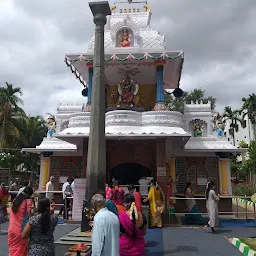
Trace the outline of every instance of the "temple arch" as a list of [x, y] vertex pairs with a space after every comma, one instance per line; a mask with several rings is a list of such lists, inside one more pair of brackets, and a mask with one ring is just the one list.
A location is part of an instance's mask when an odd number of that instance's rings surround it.
[[108, 174], [109, 181], [107, 182], [110, 182], [112, 178], [119, 181], [120, 185], [124, 185], [131, 184], [138, 185], [138, 181], [143, 177], [148, 177], [152, 176], [151, 170], [147, 167], [146, 166], [139, 163], [122, 163], [124, 164], [119, 164], [113, 167], [109, 170], [109, 176]]
[[133, 29], [128, 26], [124, 27], [122, 27], [117, 30], [116, 35], [116, 47], [133, 47], [134, 45], [134, 33]]

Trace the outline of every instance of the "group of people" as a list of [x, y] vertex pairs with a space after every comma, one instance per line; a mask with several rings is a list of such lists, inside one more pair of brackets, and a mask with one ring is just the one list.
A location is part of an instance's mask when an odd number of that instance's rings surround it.
[[[218, 202], [220, 198], [220, 194], [216, 195], [214, 182], [211, 181], [207, 183], [207, 185], [205, 195], [206, 203], [206, 207], [209, 219], [209, 220], [205, 227], [208, 231], [214, 233], [216, 229], [214, 229], [218, 222]], [[185, 216], [185, 223], [188, 224], [202, 225], [204, 222], [203, 218], [200, 212], [200, 210], [195, 201], [192, 189], [192, 183], [188, 182], [186, 187], [184, 191], [184, 193], [187, 199], [186, 202], [186, 208], [187, 213]]]
[[58, 221], [58, 217], [54, 215], [54, 205], [50, 205], [50, 200], [46, 198], [39, 200], [37, 209], [35, 206], [35, 203], [33, 199], [33, 190], [31, 186], [26, 186], [16, 197], [13, 201], [10, 211], [10, 219], [8, 231], [8, 238], [9, 256], [50, 256], [54, 256], [54, 240], [53, 233]]
[[15, 179], [15, 181], [14, 182], [10, 182], [9, 187], [3, 182], [0, 185], [0, 221], [1, 223], [7, 220], [8, 220], [7, 205], [10, 195], [11, 197], [11, 201], [13, 201], [27, 186], [31, 186], [30, 182], [29, 181], [25, 181], [20, 184], [19, 179]]
[[118, 182], [114, 182], [113, 187], [106, 186], [106, 198], [101, 194], [96, 194], [92, 199], [92, 207], [96, 213], [93, 224], [92, 241], [92, 256], [102, 255], [115, 256], [142, 256], [146, 255], [145, 249], [146, 245], [144, 237], [147, 231], [147, 217], [143, 213], [142, 206], [142, 202], [147, 203], [149, 200], [150, 212], [150, 218], [149, 227], [162, 227], [162, 214], [164, 210], [165, 200], [164, 194], [158, 183], [153, 181], [149, 190], [148, 196], [143, 201], [139, 191], [138, 193], [133, 185], [128, 185], [128, 193], [125, 194], [124, 190], [119, 188]]

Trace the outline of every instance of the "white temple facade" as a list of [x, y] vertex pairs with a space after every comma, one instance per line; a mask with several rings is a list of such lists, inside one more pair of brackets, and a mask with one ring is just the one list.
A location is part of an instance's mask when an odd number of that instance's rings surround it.
[[[224, 127], [220, 119], [214, 120], [210, 103], [196, 102], [186, 105], [184, 114], [168, 110], [164, 102], [164, 94], [166, 89], [176, 89], [174, 95], [180, 97], [182, 92], [179, 88], [180, 80], [184, 58], [183, 50], [167, 51], [165, 37], [149, 26], [152, 14], [149, 6], [145, 4], [145, 10], [141, 11], [136, 8], [119, 10], [114, 6], [105, 28], [105, 60], [106, 116], [107, 164], [106, 175], [108, 184], [114, 178], [119, 180], [121, 184], [137, 183], [140, 178], [148, 176], [155, 178], [166, 192], [167, 186], [167, 181], [170, 177], [175, 180], [179, 177], [177, 184], [177, 194], [183, 194], [187, 182], [191, 182], [196, 195], [204, 195], [206, 183], [210, 180], [215, 181], [217, 191], [223, 195], [228, 195], [232, 193], [230, 171], [230, 154], [237, 154], [246, 150], [233, 146], [223, 135]], [[60, 190], [63, 177], [86, 177], [87, 154], [90, 125], [90, 115], [91, 93], [93, 86], [93, 60], [94, 40], [93, 36], [86, 53], [66, 54], [65, 61], [70, 70], [81, 82], [84, 86], [83, 94], [89, 97], [86, 106], [78, 105], [59, 104], [57, 111], [53, 136], [47, 136], [37, 148], [22, 149], [25, 151], [40, 154], [42, 158], [40, 187], [45, 190], [45, 185], [51, 175], [56, 177], [56, 188]]]

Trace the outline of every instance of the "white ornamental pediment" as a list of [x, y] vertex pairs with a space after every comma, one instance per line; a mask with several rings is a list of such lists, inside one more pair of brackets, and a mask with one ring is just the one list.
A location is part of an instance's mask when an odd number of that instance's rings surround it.
[[111, 36], [113, 32], [114, 34], [115, 35], [116, 35], [120, 29], [125, 28], [129, 28], [133, 31], [134, 35], [139, 33], [138, 28], [138, 27], [131, 19], [127, 18], [122, 18], [124, 19], [116, 23], [111, 27], [111, 32], [112, 30], [111, 34]]

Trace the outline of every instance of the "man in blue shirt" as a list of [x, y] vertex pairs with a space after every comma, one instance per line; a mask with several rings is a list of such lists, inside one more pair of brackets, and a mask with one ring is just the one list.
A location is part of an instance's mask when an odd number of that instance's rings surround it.
[[120, 229], [120, 225], [118, 217], [113, 213], [108, 210], [105, 206], [105, 198], [100, 194], [96, 194], [91, 198], [91, 203], [93, 208], [96, 213], [94, 220], [92, 234], [92, 256], [119, 256], [119, 245]]

